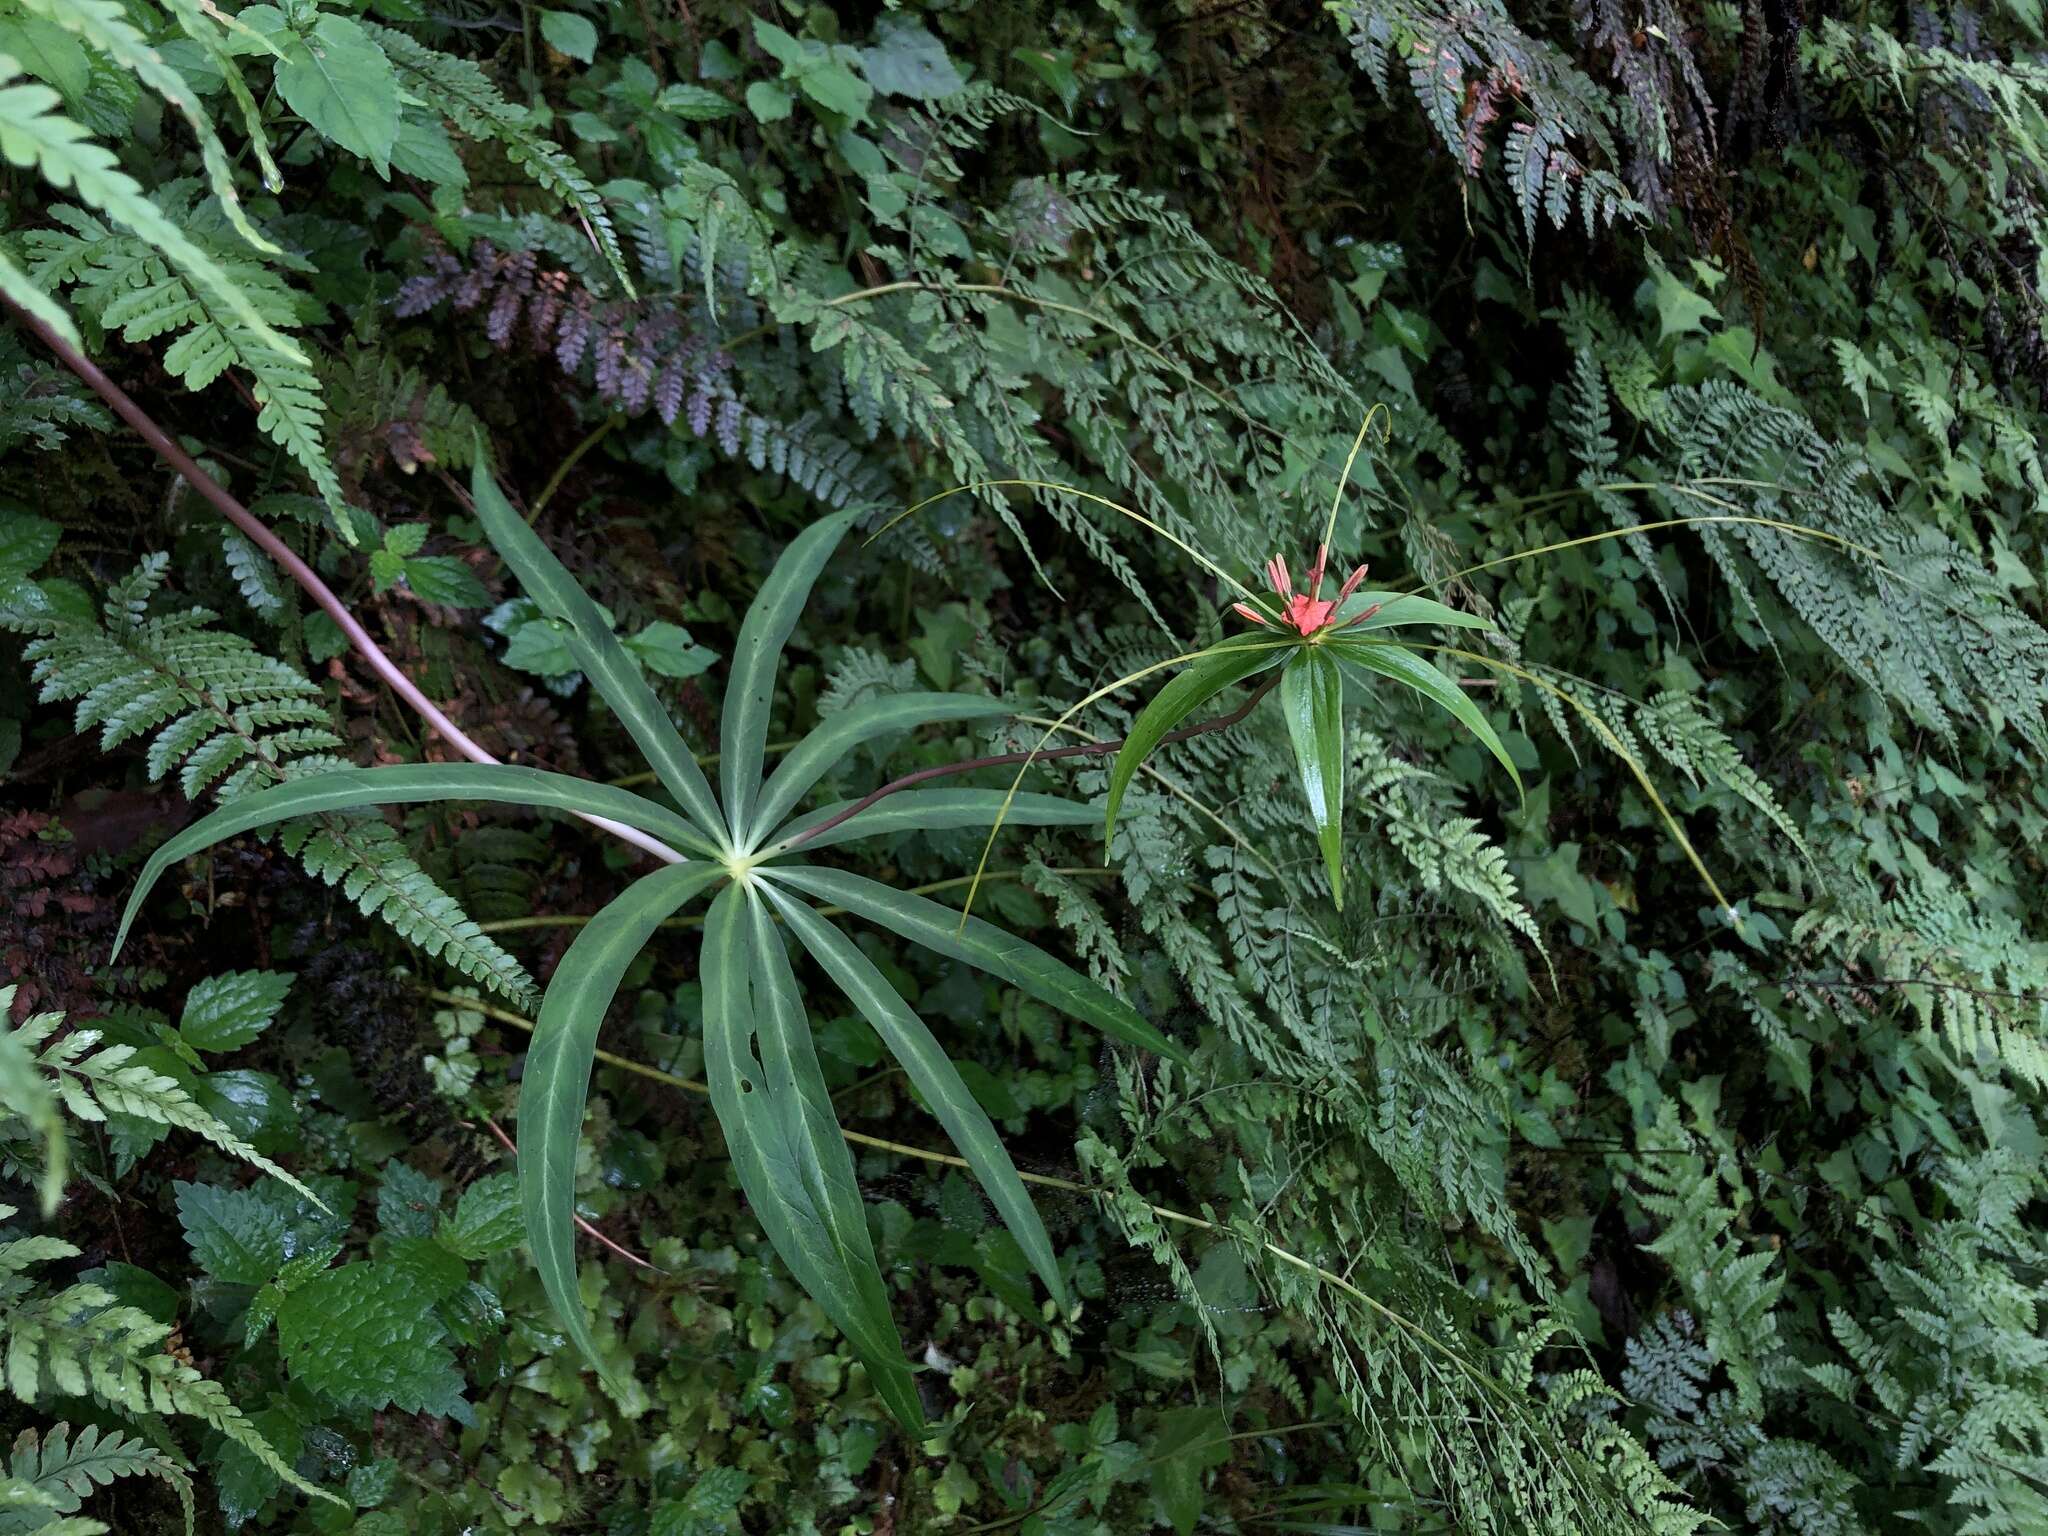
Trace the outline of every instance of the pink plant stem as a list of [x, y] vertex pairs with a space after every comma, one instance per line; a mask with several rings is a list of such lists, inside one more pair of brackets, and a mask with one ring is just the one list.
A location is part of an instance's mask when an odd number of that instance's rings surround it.
[[[660, 1272], [659, 1266], [627, 1249], [609, 1237], [580, 1215], [572, 1213], [575, 1225], [586, 1234], [620, 1257], [644, 1269]], [[505, 1149], [516, 1158], [519, 1150], [510, 1135], [495, 1120], [485, 1115], [484, 1124]]]
[[[4, 305], [15, 320], [49, 347], [65, 365], [88, 385], [215, 509], [281, 566], [340, 630], [371, 669], [437, 733], [464, 757], [479, 764], [496, 764], [498, 760], [460, 729], [393, 661], [313, 568], [212, 478], [119, 387], [100, 368], [37, 319], [9, 302]], [[685, 857], [655, 838], [607, 818], [583, 815], [581, 819], [668, 863], [683, 863]]]

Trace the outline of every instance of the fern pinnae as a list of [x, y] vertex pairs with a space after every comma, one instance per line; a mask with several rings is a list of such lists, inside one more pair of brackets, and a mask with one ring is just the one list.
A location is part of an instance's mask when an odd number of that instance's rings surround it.
[[[72, 33], [106, 54], [153, 91], [179, 113], [198, 140], [210, 187], [238, 232], [255, 250], [272, 255], [281, 254], [281, 248], [264, 236], [249, 219], [234, 184], [232, 168], [226, 152], [188, 83], [128, 20], [116, 0], [16, 0], [21, 8]], [[266, 163], [270, 157], [260, 132], [251, 136]]]
[[[31, 231], [24, 241], [36, 280], [48, 288], [67, 284], [84, 312], [133, 343], [175, 336], [163, 353], [163, 364], [191, 390], [205, 389], [232, 367], [246, 374], [259, 408], [258, 426], [300, 466], [346, 534], [352, 527], [343, 488], [326, 446], [321, 380], [308, 364], [282, 352], [163, 261], [147, 243], [117, 231], [84, 210], [60, 206], [52, 212], [57, 227]], [[274, 272], [249, 258], [218, 251], [222, 265], [271, 324], [282, 327], [298, 324], [298, 299]], [[208, 220], [174, 184], [158, 192], [157, 203], [184, 222], [196, 240], [205, 240]]]
[[[151, 616], [148, 605], [164, 580], [169, 559], [157, 554], [110, 590], [102, 622], [50, 612], [0, 610], [0, 626], [32, 635], [23, 654], [44, 700], [75, 701], [78, 730], [98, 728], [105, 749], [152, 735], [144, 765], [153, 781], [177, 772], [187, 793], [212, 792], [223, 804], [258, 788], [330, 769], [343, 742], [334, 732], [318, 686], [238, 636], [211, 628], [215, 615], [198, 607]], [[285, 847], [366, 913], [388, 921], [411, 943], [506, 996], [523, 1002], [532, 996], [532, 983], [516, 959], [480, 930], [413, 860], [388, 825], [342, 813], [328, 813], [286, 829]]]
[[304, 365], [306, 355], [265, 320], [235, 281], [173, 221], [162, 214], [140, 184], [120, 169], [113, 153], [90, 139], [85, 129], [61, 114], [59, 93], [37, 81], [25, 81], [18, 61], [0, 54], [0, 150], [11, 163], [37, 169], [56, 189], [73, 188], [79, 197], [133, 231], [209, 292], [285, 358]]
[[469, 135], [494, 141], [541, 186], [573, 211], [623, 289], [630, 297], [634, 286], [603, 198], [574, 160], [533, 126], [526, 111], [505, 98], [474, 63], [433, 50], [405, 33], [378, 23], [365, 25], [410, 90]]

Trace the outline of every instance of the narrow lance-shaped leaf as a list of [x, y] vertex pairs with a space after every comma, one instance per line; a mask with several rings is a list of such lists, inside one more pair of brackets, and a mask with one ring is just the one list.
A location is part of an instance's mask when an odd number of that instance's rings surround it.
[[921, 1403], [892, 1318], [847, 1145], [840, 1135], [785, 951], [758, 898], [734, 885], [715, 898], [706, 921], [702, 951], [705, 1068], [714, 1106], [748, 1204], [794, 1277], [835, 1322], [862, 1360], [880, 1397], [908, 1432], [921, 1439], [925, 1427]]
[[597, 692], [617, 714], [662, 784], [708, 838], [721, 839], [723, 822], [709, 784], [660, 701], [595, 604], [503, 496], [487, 468], [480, 444], [472, 477], [472, 498], [488, 538], [517, 576], [526, 592], [547, 615], [570, 626], [569, 649]]
[[1009, 712], [1009, 706], [997, 699], [978, 695], [919, 692], [883, 696], [868, 700], [826, 718], [785, 755], [765, 786], [753, 819], [750, 843], [759, 843], [829, 769], [855, 747], [874, 738], [930, 724], [1000, 716]]
[[392, 804], [446, 801], [480, 801], [548, 808], [603, 817], [707, 853], [715, 851], [679, 814], [629, 791], [568, 776], [523, 767], [463, 763], [415, 765], [343, 770], [305, 777], [242, 797], [179, 832], [155, 852], [147, 862], [126, 907], [113, 947], [117, 957], [133, 920], [156, 881], [175, 863], [230, 837], [301, 816]]
[[624, 974], [658, 925], [725, 873], [719, 864], [670, 865], [637, 881], [586, 924], [563, 957], [546, 992], [525, 1062], [519, 1101], [519, 1175], [527, 1240], [542, 1283], [571, 1339], [595, 1367], [604, 1369], [584, 1315], [577, 1277], [574, 1218], [576, 1164], [598, 1033]]
[[[801, 848], [809, 850], [864, 837], [919, 830], [931, 831], [994, 825], [1000, 817], [1007, 825], [1090, 825], [1097, 819], [1094, 808], [1052, 794], [1020, 793], [1012, 797], [1002, 790], [954, 788], [900, 791], [881, 800], [844, 823], [804, 842]], [[773, 853], [791, 843], [807, 827], [821, 824], [860, 802], [856, 801], [826, 806], [801, 816], [779, 831], [776, 841], [763, 852]]]
[[1063, 1311], [1069, 1303], [1052, 1245], [1036, 1209], [994, 1127], [931, 1031], [865, 955], [847, 938], [806, 905], [777, 891], [771, 883], [764, 882], [768, 895], [792, 931], [878, 1033], [970, 1165], [1031, 1264]]
[[1339, 641], [1330, 646], [1341, 659], [1403, 683], [1442, 707], [1470, 729], [1509, 773], [1520, 793], [1523, 789], [1518, 770], [1486, 718], [1455, 681], [1446, 677], [1428, 662], [1403, 646], [1385, 642]]
[[748, 611], [735, 646], [721, 721], [721, 779], [726, 811], [734, 839], [743, 839], [753, 820], [755, 797], [761, 783], [770, 707], [781, 653], [821, 570], [856, 515], [851, 509], [819, 520], [797, 537], [781, 555]]
[[1492, 629], [1495, 622], [1478, 615], [1452, 608], [1438, 601], [1415, 594], [1386, 591], [1359, 591], [1344, 601], [1333, 616], [1333, 623], [1346, 626], [1351, 618], [1376, 607], [1377, 611], [1343, 631], [1347, 638], [1386, 628], [1419, 625], [1473, 629]]
[[1340, 910], [1343, 902], [1341, 827], [1343, 800], [1344, 738], [1342, 714], [1342, 677], [1337, 663], [1321, 645], [1302, 649], [1288, 664], [1280, 680], [1278, 696], [1294, 751], [1307, 805], [1324, 857], [1335, 903]]
[[1186, 1064], [1187, 1053], [1143, 1020], [1128, 1003], [1033, 945], [981, 920], [970, 918], [963, 924], [956, 910], [847, 872], [806, 866], [777, 865], [760, 873], [832, 903], [934, 952], [958, 960], [1021, 989], [1029, 995], [1116, 1038]]
[[1270, 640], [1242, 639], [1228, 642], [1199, 655], [1164, 685], [1138, 716], [1116, 758], [1110, 777], [1104, 835], [1105, 845], [1111, 840], [1121, 802], [1134, 775], [1167, 734], [1221, 691], [1283, 661], [1295, 647]]

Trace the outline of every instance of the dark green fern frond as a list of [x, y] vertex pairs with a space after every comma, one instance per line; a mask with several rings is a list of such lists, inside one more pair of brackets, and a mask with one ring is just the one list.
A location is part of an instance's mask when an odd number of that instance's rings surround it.
[[392, 63], [406, 89], [474, 138], [495, 142], [545, 190], [557, 197], [580, 223], [628, 295], [635, 289], [608, 211], [601, 195], [570, 156], [536, 129], [527, 112], [504, 97], [475, 64], [431, 49], [396, 29], [372, 24], [367, 27]]
[[[177, 772], [181, 788], [191, 799], [210, 792], [225, 803], [248, 791], [338, 766], [341, 746], [316, 685], [240, 637], [213, 627], [216, 615], [199, 607], [151, 616], [147, 607], [167, 568], [167, 556], [153, 555], [110, 592], [103, 624], [57, 611], [0, 610], [0, 624], [33, 636], [24, 653], [44, 701], [76, 701], [76, 729], [98, 729], [105, 750], [153, 733], [145, 759], [152, 780]], [[412, 859], [390, 827], [370, 817], [324, 815], [288, 828], [284, 842], [311, 870], [427, 953], [512, 999], [528, 1000], [533, 984], [515, 958], [490, 939]]]

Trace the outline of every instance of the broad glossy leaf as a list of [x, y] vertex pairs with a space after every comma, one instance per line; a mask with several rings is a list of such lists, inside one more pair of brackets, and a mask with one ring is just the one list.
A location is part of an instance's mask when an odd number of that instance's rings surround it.
[[857, 515], [850, 510], [819, 520], [795, 539], [778, 560], [746, 614], [733, 655], [721, 723], [721, 779], [727, 816], [735, 840], [742, 837], [752, 822], [757, 791], [760, 787], [773, 687], [782, 651], [823, 566]]
[[472, 497], [488, 538], [520, 580], [525, 592], [549, 617], [570, 626], [565, 639], [575, 662], [627, 729], [661, 783], [708, 839], [722, 840], [724, 822], [708, 782], [655, 693], [595, 604], [502, 495], [479, 453], [472, 477]]
[[175, 863], [230, 837], [301, 816], [393, 804], [447, 801], [481, 801], [549, 808], [604, 817], [711, 855], [716, 851], [684, 818], [664, 806], [620, 788], [529, 768], [465, 763], [413, 765], [345, 770], [313, 775], [242, 797], [177, 833], [147, 861], [126, 908], [114, 943], [117, 956], [132, 921], [156, 881]]
[[878, 1394], [908, 1432], [921, 1439], [925, 1418], [890, 1311], [849, 1152], [837, 1125], [783, 944], [758, 897], [735, 885], [718, 894], [707, 917], [701, 954], [706, 1078], [748, 1206], [799, 1283], [828, 1314], [863, 1361]]
[[1523, 788], [1519, 773], [1497, 735], [1478, 708], [1453, 679], [1447, 678], [1427, 661], [1404, 647], [1384, 642], [1360, 641], [1339, 641], [1330, 647], [1344, 660], [1403, 683], [1438, 704], [1470, 729], [1512, 776], [1519, 793]]
[[1277, 693], [1294, 751], [1308, 809], [1322, 848], [1336, 906], [1342, 908], [1342, 818], [1345, 751], [1342, 711], [1342, 676], [1337, 661], [1320, 645], [1299, 650], [1282, 675]]
[[1380, 610], [1345, 633], [1352, 637], [1380, 629], [1412, 625], [1423, 625], [1475, 629], [1491, 629], [1492, 621], [1419, 595], [1384, 591], [1359, 591], [1340, 605], [1334, 620], [1339, 623], [1378, 604]]
[[1190, 662], [1160, 689], [1134, 722], [1113, 766], [1109, 785], [1104, 840], [1110, 842], [1121, 802], [1135, 773], [1168, 733], [1222, 690], [1282, 662], [1296, 648], [1290, 644], [1258, 638], [1238, 639], [1214, 648]]
[[958, 911], [848, 872], [807, 866], [776, 865], [756, 872], [836, 905], [939, 954], [953, 958], [1011, 984], [1035, 998], [1114, 1037], [1185, 1064], [1188, 1054], [1143, 1020], [1129, 1004], [1032, 944], [978, 919], [968, 918], [963, 929]]
[[324, 137], [371, 162], [381, 176], [388, 176], [388, 162], [400, 125], [400, 89], [391, 62], [358, 22], [343, 16], [323, 14], [302, 38], [288, 27], [262, 28], [284, 52], [273, 70], [273, 82], [288, 106]]
[[527, 1240], [542, 1283], [568, 1334], [593, 1365], [603, 1368], [584, 1315], [578, 1284], [574, 1219], [576, 1164], [598, 1033], [624, 974], [658, 925], [725, 873], [719, 864], [670, 865], [635, 882], [587, 923], [562, 958], [547, 989], [526, 1059], [519, 1101], [519, 1176]]
[[750, 842], [757, 844], [829, 769], [855, 747], [877, 737], [911, 730], [926, 724], [1002, 716], [1010, 710], [1000, 699], [967, 694], [917, 692], [883, 696], [860, 703], [825, 719], [785, 755], [763, 789], [753, 818]]
[[876, 967], [851, 941], [806, 905], [764, 882], [769, 897], [791, 930], [877, 1032], [969, 1164], [1032, 1265], [1063, 1310], [1069, 1305], [1052, 1246], [1036, 1209], [994, 1127], [935, 1037]]
[[[898, 791], [842, 824], [803, 843], [805, 851], [859, 838], [911, 831], [993, 826], [997, 823], [1024, 825], [1093, 825], [1097, 815], [1092, 807], [1050, 794], [1019, 793], [1012, 797], [1002, 790], [956, 788]], [[829, 805], [803, 815], [781, 830], [768, 851], [780, 848], [808, 826], [819, 825], [860, 802], [852, 801]]]

